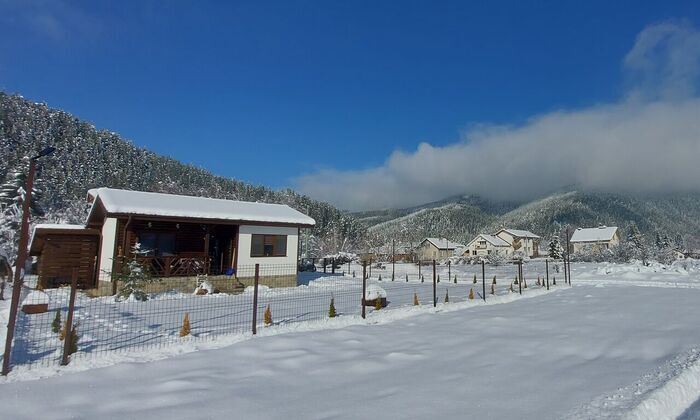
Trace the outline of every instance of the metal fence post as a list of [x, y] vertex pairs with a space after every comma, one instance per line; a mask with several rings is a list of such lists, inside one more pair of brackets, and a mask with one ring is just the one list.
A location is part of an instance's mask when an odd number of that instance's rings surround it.
[[77, 288], [78, 269], [73, 267], [71, 283], [71, 292], [70, 294], [68, 311], [65, 328], [64, 345], [61, 365], [68, 365], [69, 361], [69, 354], [72, 338], [73, 322], [73, 318]]
[[420, 281], [421, 275], [421, 262], [419, 258], [418, 265], [418, 278]]
[[361, 315], [364, 320], [366, 316], [366, 308], [365, 310], [366, 302], [366, 283], [367, 275], [366, 277], [367, 272], [366, 267], [367, 269], [367, 262], [363, 260], [362, 267], [363, 267], [362, 278], [362, 286], [361, 309]]
[[392, 239], [392, 281], [394, 281], [395, 275], [395, 240]]
[[485, 262], [482, 258], [481, 264], [482, 262], [482, 290], [483, 300], [486, 301], [485, 282]]
[[451, 280], [451, 262], [452, 261], [448, 260], [448, 280], [447, 278], [448, 284]]
[[333, 258], [335, 257], [331, 258], [331, 265], [332, 263], [331, 272], [333, 274], [335, 274], [335, 258]]
[[436, 264], [435, 260], [432, 261], [433, 271], [433, 300], [434, 306], [435, 308], [437, 303], [436, 288]]
[[522, 261], [518, 261], [517, 265], [518, 267], [518, 274], [519, 282], [518, 280], [519, 288], [519, 294], [522, 295], [522, 286], [523, 280], [522, 265]]
[[548, 259], [545, 259], [546, 271], [546, 285], [548, 291], [549, 289], [549, 272], [548, 263]]
[[[257, 319], [258, 297], [259, 273], [259, 264], [255, 264], [254, 286], [253, 297], [253, 302], [252, 325], [252, 333], [254, 336], [257, 332]], [[325, 270], [325, 258], [324, 260], [324, 272]]]
[[324, 256], [323, 261], [323, 272], [326, 273], [327, 271], [326, 263], [326, 259]]

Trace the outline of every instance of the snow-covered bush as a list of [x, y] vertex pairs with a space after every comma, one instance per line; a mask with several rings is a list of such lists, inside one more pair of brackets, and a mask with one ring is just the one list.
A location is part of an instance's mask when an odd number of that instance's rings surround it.
[[132, 249], [132, 256], [125, 258], [125, 262], [122, 266], [122, 272], [116, 276], [117, 280], [123, 282], [122, 286], [115, 298], [117, 301], [124, 300], [131, 300], [144, 301], [148, 300], [148, 295], [143, 289], [148, 284], [157, 281], [150, 274], [145, 266], [135, 258], [142, 254], [139, 243], [136, 243]]

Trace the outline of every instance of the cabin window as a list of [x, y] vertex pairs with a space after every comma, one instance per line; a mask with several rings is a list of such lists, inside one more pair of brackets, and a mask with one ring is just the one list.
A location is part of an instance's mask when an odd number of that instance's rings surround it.
[[252, 234], [251, 251], [251, 257], [285, 257], [287, 254], [287, 235], [266, 235]]
[[140, 244], [141, 255], [152, 256], [175, 256], [175, 233], [143, 232], [138, 235], [138, 240]]

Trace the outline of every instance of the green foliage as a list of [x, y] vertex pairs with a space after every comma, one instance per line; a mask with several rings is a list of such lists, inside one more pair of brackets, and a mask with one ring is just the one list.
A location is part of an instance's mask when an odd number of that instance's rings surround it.
[[271, 325], [273, 321], [272, 318], [270, 305], [268, 304], [265, 310], [264, 315], [264, 322], [265, 326], [267, 326]]
[[153, 278], [146, 267], [135, 258], [140, 254], [140, 245], [137, 243], [132, 249], [131, 255], [123, 258], [122, 272], [115, 276], [116, 280], [122, 282], [121, 287], [115, 298], [118, 300], [124, 300], [132, 298], [138, 301], [144, 301], [148, 300], [148, 296], [144, 289], [147, 284], [159, 281], [157, 278]]
[[53, 321], [52, 322], [52, 332], [55, 333], [59, 333], [61, 330], [61, 312], [60, 310], [56, 310], [56, 314]]
[[331, 298], [329, 308], [329, 315], [328, 313], [329, 318], [332, 318], [336, 317], [336, 309], [334, 303], [334, 298]]
[[187, 311], [184, 316], [182, 326], [180, 330], [179, 335], [181, 337], [189, 336], [191, 333], [191, 328], [189, 316], [189, 315]]
[[375, 310], [379, 310], [382, 309], [382, 302], [381, 297], [377, 297], [374, 302], [374, 308]]
[[79, 323], [75, 323], [72, 328], [70, 333], [68, 336], [68, 349], [67, 354], [72, 355], [78, 351], [78, 343], [79, 341], [78, 330]]

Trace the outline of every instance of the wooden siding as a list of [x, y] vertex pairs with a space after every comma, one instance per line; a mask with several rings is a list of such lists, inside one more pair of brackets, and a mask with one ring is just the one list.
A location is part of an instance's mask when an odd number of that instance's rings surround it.
[[78, 281], [79, 287], [86, 289], [95, 287], [95, 264], [99, 243], [99, 236], [54, 234], [45, 236], [45, 243], [38, 257], [38, 271], [39, 281], [47, 288], [70, 284], [73, 268], [78, 267]]

